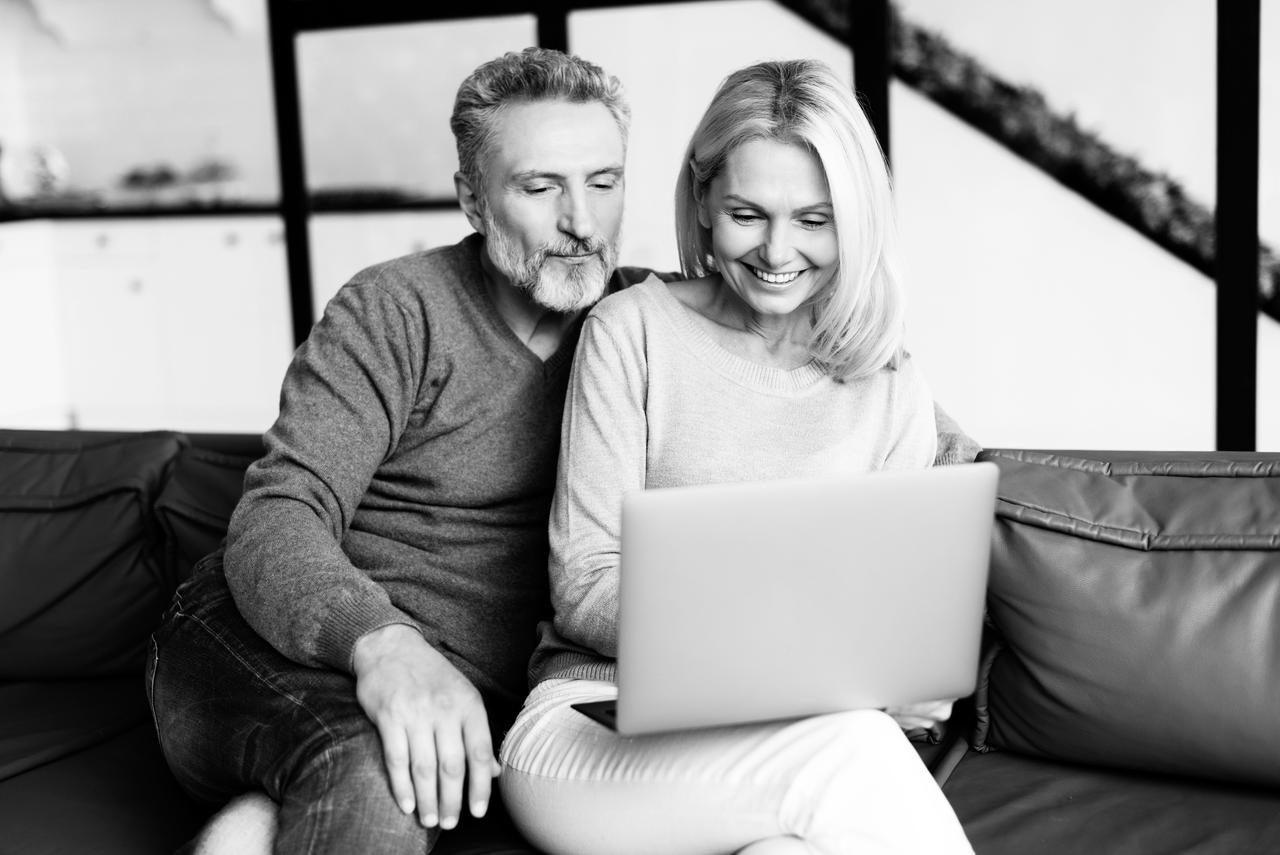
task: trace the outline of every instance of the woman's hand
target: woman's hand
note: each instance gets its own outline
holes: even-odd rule
[[[483,816],[489,803],[492,780],[502,768],[494,757],[486,712],[480,694],[471,683],[412,627],[397,623],[368,633],[356,643],[353,659],[358,702],[379,731],[392,792],[405,814],[417,810],[422,826],[452,829],[460,817],[464,778],[469,782],[469,804],[472,815]]]

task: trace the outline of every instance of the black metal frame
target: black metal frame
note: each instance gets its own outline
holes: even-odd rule
[[[1215,254],[1216,311],[1216,444],[1219,450],[1248,451],[1256,450],[1257,396],[1257,328],[1259,309],[1258,215],[1260,75],[1260,0],[1217,0],[1217,76]]]
[[[1216,333],[1216,446],[1222,450],[1252,450],[1256,447],[1258,270],[1258,168],[1260,0],[1217,0],[1217,86]],[[307,224],[311,208],[306,189],[295,42],[300,33],[319,30],[508,15],[536,15],[538,44],[568,51],[568,15],[571,10],[651,5],[652,0],[545,0],[541,2],[472,1],[463,12],[438,10],[420,0],[367,0],[357,3],[311,0],[268,0],[281,188],[280,210],[284,225],[294,341],[301,344],[310,331],[314,318]],[[844,37],[853,52],[855,85],[887,158],[890,150],[889,82],[891,9],[889,0],[846,0],[849,25]],[[802,2],[783,0],[783,5],[805,15]]]

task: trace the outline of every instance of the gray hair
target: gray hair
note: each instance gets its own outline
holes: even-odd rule
[[[460,172],[478,193],[483,184],[481,164],[492,136],[496,117],[506,104],[546,100],[562,100],[577,103],[599,102],[608,108],[619,128],[625,145],[630,121],[630,110],[619,81],[598,66],[580,58],[550,49],[530,47],[518,52],[509,52],[480,66],[461,84],[456,97],[450,123],[456,142]]]
[[[815,298],[810,353],[832,376],[847,380],[897,365],[903,353],[903,297],[899,279],[895,218],[888,169],[873,131],[849,86],[842,83],[826,65],[812,60],[762,62],[733,73],[723,82],[690,140],[675,192],[677,240],[683,274],[693,279],[716,271],[710,232],[697,218],[700,200],[713,179],[722,172],[730,152],[748,141],[763,139],[798,145],[812,152],[821,163],[830,188],[839,248],[839,268],[831,284]]]

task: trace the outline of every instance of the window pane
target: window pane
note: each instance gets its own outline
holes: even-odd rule
[[[0,3],[0,144],[3,148],[5,189],[11,202],[124,205],[182,205],[216,200],[269,202],[279,196],[264,1],[206,4],[150,0],[121,0],[110,3]],[[56,180],[42,185],[34,152],[52,152]]]
[[[1083,448],[1214,448],[1215,295],[1213,281],[906,85],[893,85],[893,150],[911,296],[911,343],[940,399],[984,445]],[[1016,0],[905,0],[899,5],[906,22],[935,33],[1005,82],[1041,94],[1049,108],[1150,172],[1170,174],[1211,218],[1214,180],[1214,3],[1204,0],[1182,2],[1081,0],[1027,4]],[[1053,145],[1078,146],[1080,138],[1058,135]],[[1152,194],[1144,200],[1160,209],[1162,197]],[[1011,122],[1034,113],[1010,114]]]
[[[457,87],[480,63],[535,42],[536,22],[530,15],[306,33],[298,38],[298,67],[308,182],[312,193],[338,195],[374,193],[432,198],[454,198],[453,175],[457,168],[455,148],[448,124]]]

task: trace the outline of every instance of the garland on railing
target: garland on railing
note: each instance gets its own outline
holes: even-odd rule
[[[1073,117],[1057,114],[1037,90],[1008,83],[986,69],[978,60],[954,48],[942,37],[907,21],[891,6],[891,60],[893,73],[908,85],[1174,255],[1210,277],[1214,276],[1214,216],[1211,208],[1191,198],[1173,177],[1147,169],[1132,156],[1116,152],[1094,133],[1080,128]],[[784,0],[784,4],[839,39],[849,30],[847,3],[842,0]],[[1259,242],[1259,308],[1280,321],[1280,259],[1275,250]]]

